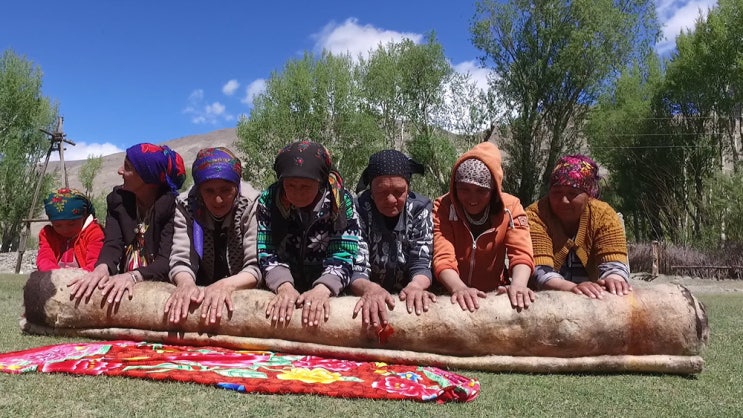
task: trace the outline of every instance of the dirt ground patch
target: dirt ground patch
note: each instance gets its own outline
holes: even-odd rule
[[[641,287],[650,284],[670,283],[682,285],[688,289],[694,294],[701,293],[708,293],[719,294],[740,292],[743,293],[743,280],[723,280],[685,276],[665,275],[661,275],[651,280],[648,273],[636,273],[632,275],[631,282],[633,286]]]

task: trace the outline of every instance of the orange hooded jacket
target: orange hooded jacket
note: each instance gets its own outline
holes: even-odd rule
[[[450,181],[450,192],[436,199],[433,206],[434,236],[433,272],[436,277],[445,269],[452,269],[458,273],[462,281],[469,286],[484,291],[491,291],[502,285],[509,283],[505,269],[506,256],[511,267],[520,264],[529,266],[533,273],[534,267],[533,253],[528,221],[524,210],[518,198],[502,191],[503,175],[500,150],[492,143],[484,141],[462,155],[453,166]],[[464,210],[455,192],[455,176],[460,163],[471,158],[476,158],[484,162],[490,170],[495,186],[493,193],[498,193],[503,204],[503,210],[490,216],[491,228],[474,239],[464,215]]]

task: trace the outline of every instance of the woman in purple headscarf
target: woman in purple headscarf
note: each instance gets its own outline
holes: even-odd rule
[[[169,269],[169,258],[172,244],[175,198],[185,179],[185,168],[181,156],[166,146],[159,146],[142,142],[127,149],[124,164],[117,170],[123,179],[123,185],[115,187],[107,197],[107,210],[104,245],[93,271],[72,280],[69,284],[71,296],[77,300],[89,300],[96,288],[101,289],[109,304],[118,303],[124,295],[133,296],[133,284],[145,280],[166,280]]]
[[[262,277],[257,261],[255,201],[259,193],[241,181],[242,171],[240,160],[226,147],[200,149],[191,171],[195,183],[184,200],[179,199],[175,215],[173,245],[171,254],[169,278],[177,287],[165,304],[165,311],[171,323],[177,323],[187,317],[191,304],[201,305],[201,317],[206,323],[214,324],[221,319],[224,306],[230,314],[234,309],[231,297],[233,290],[257,287]]]
[[[569,291],[592,298],[602,298],[605,291],[618,295],[627,295],[632,289],[628,282],[629,276],[626,241],[623,226],[617,213],[605,202],[598,200],[599,190],[598,165],[590,158],[583,155],[569,155],[559,159],[551,175],[548,195],[529,206],[526,210],[528,216],[535,261],[535,280],[537,288]]]

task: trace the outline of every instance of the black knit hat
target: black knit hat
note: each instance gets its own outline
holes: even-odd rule
[[[409,183],[413,173],[424,175],[424,166],[416,162],[401,152],[396,150],[384,150],[371,155],[367,166],[362,173],[360,180],[357,186],[357,193],[370,186],[373,179],[379,176],[398,176],[402,177]]]

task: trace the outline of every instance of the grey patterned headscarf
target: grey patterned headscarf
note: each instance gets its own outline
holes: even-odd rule
[[[458,167],[455,176],[455,182],[467,183],[490,189],[494,189],[494,182],[490,171],[484,162],[476,158],[471,158],[462,162]]]

